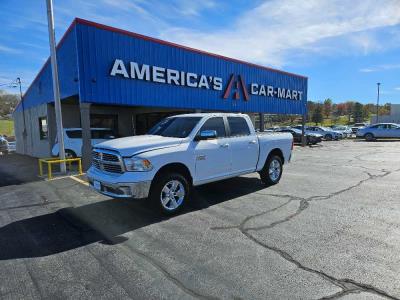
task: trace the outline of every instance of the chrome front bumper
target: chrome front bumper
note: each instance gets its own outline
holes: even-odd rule
[[[147,181],[130,183],[110,183],[98,180],[88,177],[89,186],[96,191],[105,195],[115,198],[146,198],[148,197],[151,184],[151,181]]]

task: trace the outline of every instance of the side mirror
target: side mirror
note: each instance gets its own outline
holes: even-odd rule
[[[214,139],[217,138],[217,132],[214,130],[203,130],[205,131],[201,131],[200,134],[195,137],[195,141],[206,140],[210,139]]]

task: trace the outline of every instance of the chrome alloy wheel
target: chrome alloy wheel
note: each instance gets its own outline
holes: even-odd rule
[[[269,175],[271,180],[275,182],[276,181],[279,179],[281,171],[281,166],[279,161],[275,159],[273,159],[270,164],[269,167]]]
[[[178,208],[183,202],[185,195],[185,190],[184,186],[180,181],[176,180],[172,180],[168,182],[167,182],[162,189],[161,192],[160,198],[162,206],[167,210],[174,210]]]

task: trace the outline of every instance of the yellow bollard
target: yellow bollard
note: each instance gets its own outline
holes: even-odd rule
[[[49,180],[52,179],[52,172],[51,163],[49,162],[47,162],[48,166],[48,178]]]
[[[82,163],[80,158],[78,161],[79,175],[82,175],[83,174],[82,169]]]
[[[52,164],[58,164],[62,162],[64,162],[68,163],[69,172],[70,171],[71,171],[73,162],[78,162],[78,169],[79,175],[83,175],[82,162],[81,158],[74,158],[66,159],[62,160],[58,158],[49,158],[45,159],[40,159],[38,160],[39,166],[39,175],[43,177],[43,164],[45,163],[47,164],[48,180],[49,180],[53,179],[52,170]]]

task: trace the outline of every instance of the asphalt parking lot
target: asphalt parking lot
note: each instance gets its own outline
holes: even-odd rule
[[[281,182],[276,186],[264,188],[256,175],[237,178],[196,188],[193,202],[181,215],[169,218],[162,218],[151,211],[145,200],[115,200],[90,191],[88,187],[70,178],[66,178],[47,182],[40,181],[0,187],[0,299],[82,298],[185,299],[190,298],[215,299],[400,299],[400,142],[365,142],[348,140],[337,142],[325,142],[319,147],[295,148],[292,164],[286,165]]]

